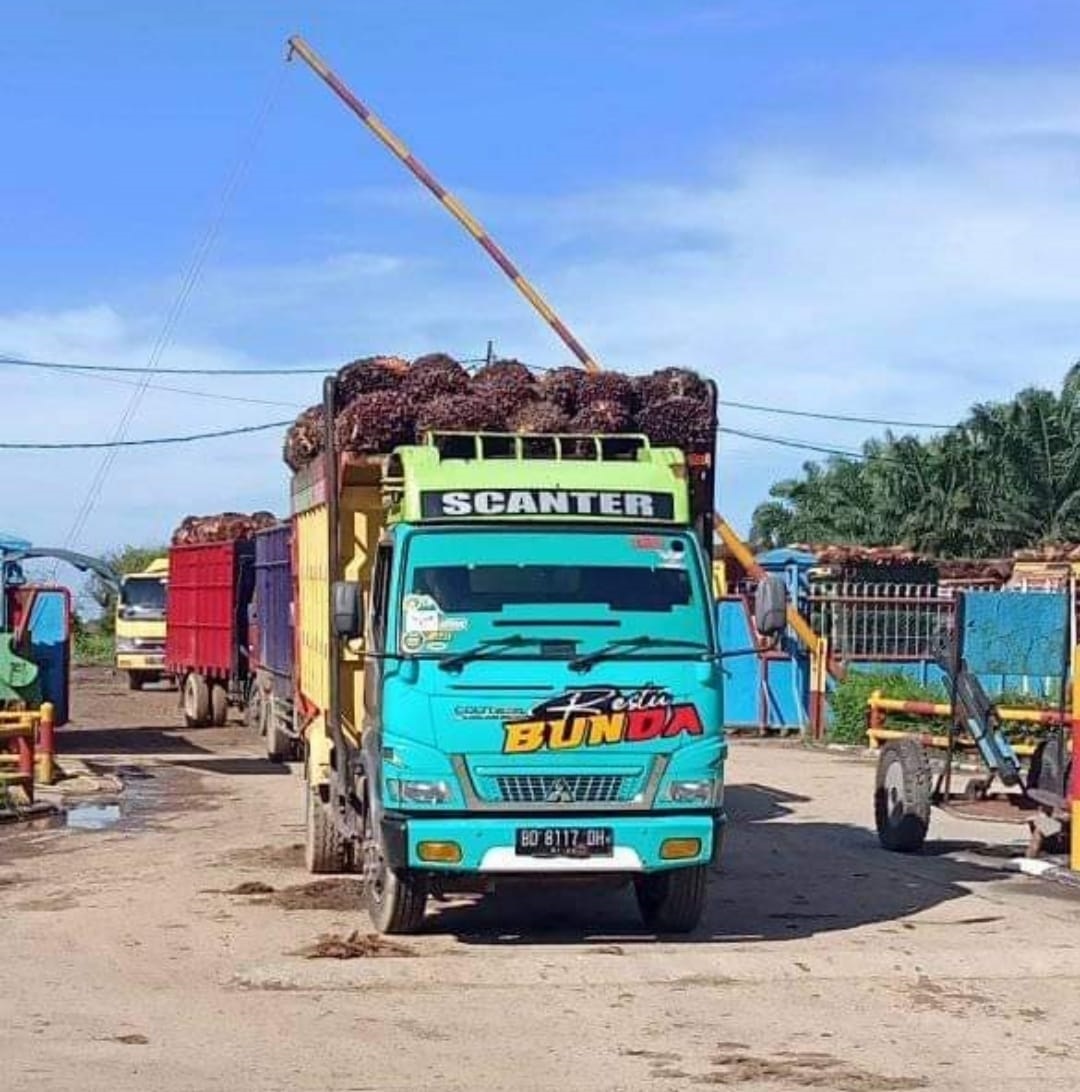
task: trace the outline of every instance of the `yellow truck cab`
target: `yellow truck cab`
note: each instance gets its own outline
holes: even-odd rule
[[[153,560],[142,572],[127,574],[122,581],[116,607],[115,625],[117,670],[127,672],[130,690],[140,690],[145,682],[158,681],[163,676],[166,630],[166,591],[169,566],[167,557]]]

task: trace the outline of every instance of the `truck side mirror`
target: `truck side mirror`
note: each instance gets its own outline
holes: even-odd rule
[[[757,586],[754,597],[754,619],[756,628],[759,634],[765,637],[775,637],[782,633],[786,627],[787,621],[788,593],[787,586],[783,579],[775,575],[768,575]]]
[[[361,584],[353,581],[335,581],[332,586],[333,627],[335,636],[343,640],[352,640],[362,638],[364,633],[363,596]]]

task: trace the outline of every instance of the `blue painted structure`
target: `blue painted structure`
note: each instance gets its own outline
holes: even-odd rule
[[[291,557],[292,529],[290,523],[282,523],[255,534],[255,586],[253,602],[253,618],[256,636],[254,653],[257,665],[270,676],[274,693],[280,700],[292,702],[293,692],[294,626],[292,606],[293,595]]]

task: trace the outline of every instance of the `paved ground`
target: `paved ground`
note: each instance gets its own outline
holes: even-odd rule
[[[324,935],[366,930],[352,879],[313,882],[300,868],[301,800],[296,775],[265,762],[245,728],[184,732],[171,693],[127,694],[102,675],[81,676],[77,702],[81,727],[62,734],[62,748],[104,772],[119,769],[128,785],[121,821],[100,831],[0,829],[0,909],[6,951],[0,973],[0,1066],[4,1089],[173,1090],[666,1089],[725,1086],[781,1092],[801,1088],[848,1090],[1073,1088],[1080,1054],[1080,897],[1068,890],[994,869],[995,852],[1022,830],[935,820],[935,843],[923,857],[903,858],[880,852],[868,824],[872,768],[848,758],[779,745],[740,744],[735,747],[728,800],[735,819],[723,872],[715,877],[706,925],[685,943],[658,942],[640,931],[630,895],[569,890],[439,906],[425,935],[407,940],[401,954],[342,961],[298,955]],[[273,892],[229,894],[241,884],[263,884]]]

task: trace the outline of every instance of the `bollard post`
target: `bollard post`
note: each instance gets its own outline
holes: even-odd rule
[[[877,703],[881,696],[881,689],[875,689],[871,694],[868,702],[867,715],[867,729],[869,748],[874,749],[880,748],[880,742],[873,733],[884,727],[884,711],[879,708]]]
[[[34,796],[34,741],[32,729],[24,734],[20,734],[15,737],[15,742],[18,759],[17,767],[19,775],[23,782],[23,788],[29,804],[33,804]]]
[[[36,779],[40,784],[51,785],[55,780],[55,708],[52,703],[46,702],[41,705],[37,734]]]
[[[1070,868],[1075,871],[1080,871],[1080,648],[1074,647],[1073,652],[1071,687],[1071,732],[1072,754],[1070,783],[1067,789],[1070,805]]]

